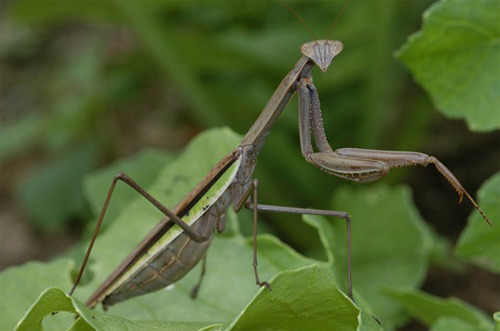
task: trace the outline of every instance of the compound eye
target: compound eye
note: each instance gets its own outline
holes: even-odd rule
[[[311,54],[312,52],[312,48],[309,44],[305,44],[301,46],[301,50],[303,54],[307,56]]]
[[[342,51],[343,47],[343,44],[341,42],[337,41],[335,41],[332,45],[332,47],[335,52],[339,52]]]

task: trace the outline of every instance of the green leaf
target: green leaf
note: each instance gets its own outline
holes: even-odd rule
[[[8,268],[0,274],[0,310],[2,313],[2,318],[0,318],[0,330],[12,330],[24,313],[37,298],[40,293],[46,288],[52,286],[57,286],[70,289],[70,272],[74,265],[72,261],[66,258],[63,258],[49,263],[31,262],[27,263],[22,266]],[[48,329],[62,329],[71,322],[71,317],[56,315],[45,327]]]
[[[467,226],[460,236],[455,252],[459,256],[468,260],[484,268],[493,272],[500,273],[500,223],[497,222],[500,220],[500,172],[498,172],[484,183],[478,192],[478,202],[485,213],[493,223],[492,227],[488,226],[477,211],[474,210],[471,214]]]
[[[393,289],[385,291],[387,295],[405,307],[405,311],[411,316],[415,318],[428,327],[432,326],[442,318],[452,318],[460,320],[464,324],[469,324],[473,326],[478,330],[492,330],[493,326],[489,318],[476,308],[456,298],[443,299],[414,289]],[[449,321],[441,322],[446,324],[453,323]]]
[[[285,330],[302,330],[306,329],[323,330],[382,330],[371,317],[362,314],[345,295],[338,291],[333,280],[333,276],[327,267],[310,266],[294,271],[282,272],[272,280],[273,292],[263,288],[226,330],[272,329]],[[56,311],[78,313],[82,318],[73,325],[72,330],[79,329],[112,330],[197,330],[215,328],[220,329],[223,325],[203,322],[134,321],[89,309],[84,304],[57,288],[51,288],[44,291],[19,323],[17,330],[41,330],[44,318],[49,316],[53,318],[52,313]]]
[[[446,1],[442,0],[435,4],[425,12],[422,30],[411,36],[408,41],[399,51],[397,55],[400,59],[412,72],[415,78],[431,96],[438,109],[451,118],[464,118],[473,131],[486,131],[500,128],[500,119],[498,108],[500,101],[500,59],[498,55],[500,51],[500,2],[496,0],[462,0]]]
[[[72,301],[73,307],[87,322],[78,321],[72,326],[72,330],[94,328],[102,330],[123,329],[178,329],[221,328],[220,324],[228,325],[239,315],[241,323],[256,315],[262,304],[277,309],[278,300],[284,300],[291,287],[296,286],[295,293],[303,302],[293,302],[293,295],[281,304],[290,307],[294,305],[308,313],[309,323],[327,323],[325,312],[313,304],[317,297],[317,293],[328,293],[324,300],[334,300],[342,306],[344,310],[326,309],[331,320],[343,319],[350,329],[369,330],[375,323],[368,314],[359,315],[359,311],[336,287],[331,273],[327,270],[317,266],[279,275],[272,281],[273,292],[267,294],[267,288],[260,289],[256,286],[251,264],[253,255],[252,240],[244,238],[239,234],[237,219],[233,212],[228,213],[228,230],[223,234],[216,237],[207,255],[207,273],[197,299],[189,299],[189,293],[199,276],[199,266],[176,284],[166,289],[120,303],[109,308],[109,314],[102,312],[100,307],[90,311],[77,300],[87,298],[124,257],[162,216],[140,196],[131,201],[126,197],[119,197],[113,202],[122,207],[116,218],[97,239],[87,271],[91,280],[77,288]],[[169,206],[173,205],[197,183],[220,158],[233,148],[240,138],[227,129],[209,131],[197,137],[181,155],[164,166],[159,172],[158,178],[148,190]],[[1,325],[10,330],[43,289],[52,286],[70,288],[73,263],[66,258],[47,264],[37,264],[41,270],[27,273],[29,265],[8,270],[0,277],[0,291],[9,295],[0,297],[0,302],[11,317]],[[258,240],[259,254],[259,274],[262,280],[267,280],[284,270],[290,270],[323,263],[302,256],[271,235],[261,235]],[[52,316],[50,311],[62,309],[57,306],[49,306],[48,295],[61,295],[48,290],[26,314],[21,326],[37,325],[45,313],[44,328],[48,330],[60,330],[71,325],[72,316],[62,313]],[[287,315],[280,315],[280,319],[293,320],[296,310],[290,310]],[[13,305],[9,297],[18,297],[23,301]],[[302,289],[313,290],[310,298]],[[12,289],[20,289],[27,293],[20,295]],[[256,303],[248,303],[257,294]],[[151,167],[153,172],[158,171],[157,167]],[[142,324],[134,321],[149,321]],[[349,317],[344,316],[347,310]]]
[[[93,311],[77,300],[69,296],[62,290],[58,288],[49,288],[43,292],[17,326],[16,331],[28,331],[43,330],[42,323],[45,317],[49,316],[53,317],[52,313],[57,311],[59,315],[63,312],[77,313],[81,317],[71,328],[71,330],[155,330],[176,330],[180,331],[187,330],[196,330],[204,325],[200,323],[178,323],[147,321],[132,321],[100,312]]]
[[[500,312],[495,312],[493,316],[495,324],[495,331],[500,331]]]
[[[338,291],[333,280],[333,274],[325,267],[312,266],[294,271],[282,272],[272,280],[273,291],[262,290],[242,312],[231,326],[230,330],[263,330],[267,329],[286,330],[355,330],[358,323],[357,318],[359,311],[343,293]]]
[[[381,292],[385,289],[402,286],[417,287],[422,283],[427,271],[431,249],[431,234],[413,204],[409,189],[403,186],[392,188],[384,184],[378,184],[368,188],[343,188],[334,195],[334,210],[345,210],[351,214],[353,287],[373,309],[372,313],[380,320],[383,326],[390,329],[406,321],[400,306],[389,299]],[[307,222],[321,229],[320,234],[322,242],[333,251],[333,257],[329,253],[329,260],[334,259],[334,269],[337,282],[341,287],[345,288],[347,274],[346,229],[344,222],[336,220],[323,220],[320,224],[317,217],[306,217]]]
[[[63,291],[57,288],[50,288],[44,291],[21,320],[16,329],[18,331],[25,331],[43,330],[42,322],[45,317],[55,312],[65,311],[74,313],[76,312],[72,305],[70,297]]]
[[[357,329],[357,331],[382,331],[384,330],[378,320],[374,319],[374,317],[364,311],[361,311],[360,315],[358,315],[359,325]]]

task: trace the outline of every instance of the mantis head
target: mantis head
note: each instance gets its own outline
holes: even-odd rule
[[[342,42],[334,40],[318,40],[306,43],[301,46],[301,53],[312,61],[319,67],[322,72],[326,72],[331,63],[332,59],[343,50],[343,46]]]

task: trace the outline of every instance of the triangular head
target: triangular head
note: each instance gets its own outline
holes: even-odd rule
[[[303,44],[300,48],[302,54],[310,59],[319,67],[322,72],[326,72],[326,71],[330,65],[333,58],[337,55],[343,50],[343,46],[342,42],[334,40],[316,40]]]

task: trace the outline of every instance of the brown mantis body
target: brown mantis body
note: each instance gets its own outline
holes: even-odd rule
[[[100,302],[106,307],[133,297],[158,290],[179,280],[193,268],[199,261],[203,260],[202,277],[205,270],[205,260],[206,252],[212,242],[215,229],[221,233],[224,229],[226,212],[230,206],[238,213],[244,206],[254,212],[254,269],[257,285],[270,287],[269,283],[259,281],[257,269],[256,228],[258,212],[272,212],[325,215],[344,219],[347,224],[348,295],[352,298],[351,266],[350,217],[346,212],[263,205],[258,203],[258,182],[253,176],[257,158],[263,147],[269,132],[296,91],[299,97],[299,121],[301,150],[305,159],[326,172],[351,181],[364,182],[373,181],[384,177],[391,169],[405,166],[434,164],[439,171],[455,189],[460,199],[465,195],[487,222],[491,224],[479,207],[452,173],[434,157],[418,152],[404,152],[345,148],[333,150],[327,141],[323,126],[318,94],[312,80],[312,70],[316,64],[325,73],[334,57],[342,51],[342,42],[330,40],[318,40],[301,45],[302,56],[289,74],[285,77],[256,121],[244,137],[240,145],[221,160],[195,188],[171,210],[151,196],[124,173],[118,173],[113,181],[84,261],[70,294],[74,291],[82,274],[117,181],[122,180],[133,188],[165,214],[163,218],[92,295],[87,302],[88,307],[94,307]],[[195,297],[202,278],[191,292]],[[312,136],[318,152],[313,151]]]

